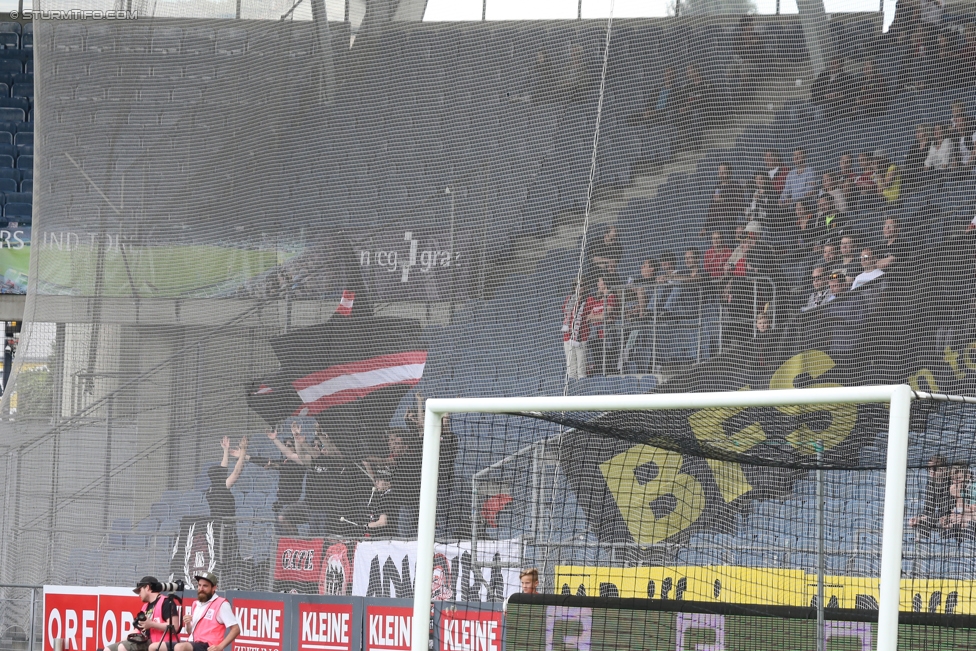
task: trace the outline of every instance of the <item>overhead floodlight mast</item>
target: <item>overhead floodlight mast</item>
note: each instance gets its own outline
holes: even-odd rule
[[[412,651],[427,651],[430,624],[437,488],[442,418],[448,414],[471,413],[515,414],[533,412],[595,412],[833,404],[886,403],[890,406],[883,521],[877,651],[897,651],[897,645],[905,497],[907,474],[909,428],[911,405],[914,397],[940,398],[929,394],[915,394],[908,385],[875,386],[726,392],[594,396],[430,399],[426,401],[418,527],[417,561],[414,590]]]

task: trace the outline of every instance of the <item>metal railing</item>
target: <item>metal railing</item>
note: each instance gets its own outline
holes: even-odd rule
[[[770,328],[776,329],[778,294],[776,285],[769,276],[745,276],[741,281],[750,282],[752,286],[752,313],[751,317],[752,339],[758,336],[757,321],[760,313],[764,310],[760,310],[759,289],[760,285],[767,285],[771,288],[770,313]],[[731,318],[724,302],[720,300],[720,311],[717,352],[721,354],[725,349],[726,331],[730,324]]]
[[[11,584],[0,584],[0,651],[33,651],[38,648],[42,633],[43,605],[41,601],[43,594],[42,586]]]
[[[706,280],[696,282],[678,281],[671,283],[646,286],[627,284],[611,288],[616,296],[620,297],[619,313],[607,320],[599,330],[603,334],[599,350],[601,375],[626,374],[626,366],[631,357],[641,344],[644,336],[649,334],[650,357],[649,368],[639,368],[637,373],[654,372],[658,367],[660,326],[666,322],[672,324],[693,325],[696,335],[694,360],[699,363],[702,359],[702,339],[704,335],[704,311],[707,304]],[[648,316],[628,314],[628,300],[640,302],[642,293],[646,296]],[[665,312],[669,303],[677,304],[681,308],[670,315]],[[616,353],[616,360],[611,359]]]

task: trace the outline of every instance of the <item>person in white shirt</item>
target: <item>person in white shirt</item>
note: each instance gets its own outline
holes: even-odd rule
[[[203,572],[194,577],[198,583],[198,600],[193,604],[191,612],[185,614],[183,622],[189,635],[189,641],[178,643],[173,651],[223,651],[230,646],[240,633],[240,624],[229,602],[216,594],[217,578],[212,572]]]
[[[945,136],[943,126],[938,124],[933,127],[929,154],[924,164],[927,169],[946,170],[950,165],[952,161],[953,144],[952,139]]]
[[[864,271],[855,278],[851,287],[851,291],[859,287],[876,279],[884,274],[883,270],[878,268],[876,256],[871,248],[864,248],[861,255],[861,265]]]

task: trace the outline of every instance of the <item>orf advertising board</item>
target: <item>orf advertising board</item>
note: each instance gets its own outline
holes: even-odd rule
[[[407,600],[375,600],[366,599],[364,622],[364,651],[409,651],[412,643],[413,617],[413,609],[411,603]]]
[[[44,628],[43,643],[45,651],[53,651],[53,640],[64,639],[66,651],[94,651],[125,639],[131,631],[134,614],[140,610],[143,604],[131,589],[100,587],[44,586]]]
[[[295,598],[297,609],[297,616],[295,624],[297,628],[297,651],[359,651],[362,647],[361,641],[362,621],[362,606],[360,601],[333,597],[302,596]]]
[[[228,593],[235,614],[240,623],[240,634],[234,642],[234,651],[284,651],[287,647],[285,643],[286,613],[284,601],[265,599],[266,595],[242,593]]]
[[[494,604],[470,604],[471,609],[466,609],[464,604],[453,605],[438,604],[437,633],[437,651],[503,651],[503,614],[500,609],[494,610]]]

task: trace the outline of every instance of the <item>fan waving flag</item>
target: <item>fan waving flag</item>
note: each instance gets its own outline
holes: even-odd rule
[[[290,417],[313,416],[318,420],[321,431],[335,441],[344,454],[352,458],[363,458],[384,440],[393,414],[403,397],[422,377],[428,353],[421,345],[420,325],[412,320],[355,315],[350,318],[334,318],[326,323],[295,331],[274,339],[271,343],[281,365],[278,372],[252,382],[247,389],[247,400],[250,407],[273,427]]]

